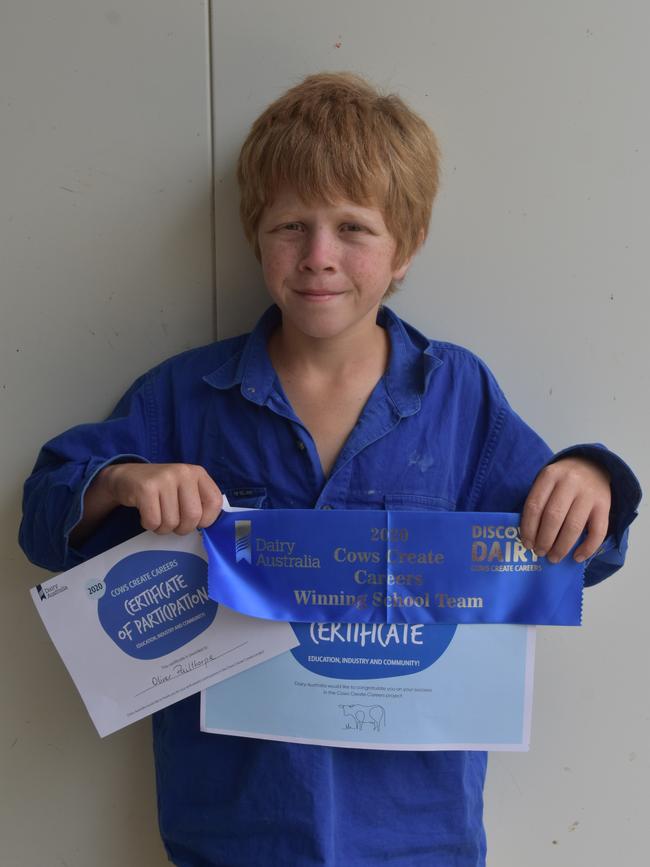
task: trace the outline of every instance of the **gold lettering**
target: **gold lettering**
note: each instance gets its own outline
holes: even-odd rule
[[[461,596],[457,597],[442,593],[435,593],[433,599],[437,608],[483,608],[483,596]]]

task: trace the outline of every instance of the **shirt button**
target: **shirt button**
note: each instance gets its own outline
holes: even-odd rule
[[[305,446],[304,442],[300,440],[297,440],[296,443],[297,447],[300,451],[304,451],[306,447]]]

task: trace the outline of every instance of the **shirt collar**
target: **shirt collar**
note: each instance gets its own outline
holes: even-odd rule
[[[384,376],[385,390],[400,416],[409,416],[420,410],[421,396],[426,390],[431,373],[443,363],[435,353],[431,342],[413,328],[407,325],[389,308],[382,306],[379,311],[377,322],[388,331],[391,349],[388,367]],[[273,389],[276,375],[268,354],[267,347],[269,336],[282,320],[279,308],[273,305],[264,313],[247,339],[242,350],[227,360],[223,365],[204,377],[207,383],[218,389],[227,389],[240,385],[242,395],[251,402],[261,405],[265,405]]]
[[[444,362],[435,354],[431,342],[412,327],[407,325],[389,308],[381,306],[377,322],[388,330],[391,346],[389,362],[384,378],[386,390],[400,416],[409,416],[419,411],[421,404],[421,396],[425,393],[431,373]]]
[[[273,331],[281,322],[281,315],[278,306],[272,305],[261,317],[253,330],[248,336],[242,350],[231,357],[221,366],[203,378],[207,383],[218,389],[228,389],[240,385],[242,394],[247,399],[260,405],[264,405],[273,387],[276,375],[267,350],[268,339]]]

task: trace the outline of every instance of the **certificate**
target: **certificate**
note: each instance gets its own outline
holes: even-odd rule
[[[527,550],[519,539],[516,513],[329,512],[272,510],[225,516],[203,532],[210,563],[209,594],[243,613],[290,623],[299,645],[253,669],[202,691],[201,726],[205,732],[341,747],[400,750],[525,750],[529,748],[532,704],[535,629],[532,623],[580,624],[584,566],[569,561],[558,568]]]
[[[450,625],[339,623],[293,623],[298,647],[201,693],[201,729],[206,732],[339,747],[400,750],[528,750],[530,737],[535,628],[516,625]]]
[[[148,531],[30,590],[32,598],[47,630],[65,664],[100,735],[105,736],[160,709],[270,659],[296,645],[298,640],[289,624],[259,620],[239,614],[211,600],[207,593],[207,561],[200,534],[159,536]]]

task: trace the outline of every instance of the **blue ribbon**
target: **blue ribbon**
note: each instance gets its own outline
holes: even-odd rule
[[[580,625],[584,568],[569,556],[555,565],[525,549],[519,538],[517,513],[480,513],[381,511],[253,510],[223,513],[216,523],[202,532],[208,559],[208,591],[211,598],[243,614],[266,619],[295,622],[463,624],[468,623],[507,623],[561,625]]]

